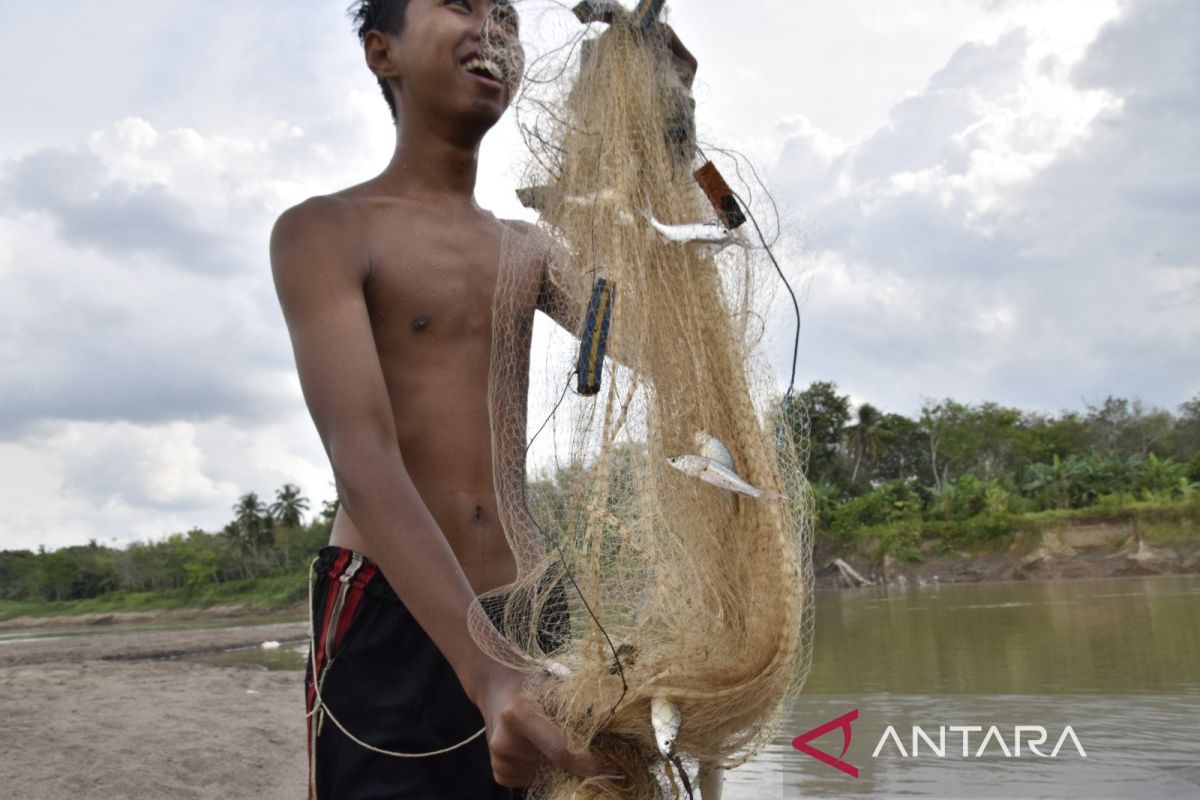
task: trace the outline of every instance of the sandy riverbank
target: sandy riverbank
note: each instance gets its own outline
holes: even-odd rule
[[[207,665],[187,658],[239,646],[258,646],[262,641],[303,639],[306,630],[303,622],[250,627],[153,632],[116,628],[96,636],[7,641],[0,644],[0,691],[4,698],[4,719],[0,727],[0,783],[5,797],[21,800],[164,798],[255,798],[259,800],[293,800],[305,795],[304,714],[300,673]]]
[[[196,627],[261,623],[282,620],[301,620],[306,614],[306,603],[302,602],[287,606],[268,609],[238,604],[214,606],[203,608],[186,608],[139,611],[118,611],[33,617],[25,616],[0,621],[0,633],[30,629],[51,629],[114,626],[192,626]]]

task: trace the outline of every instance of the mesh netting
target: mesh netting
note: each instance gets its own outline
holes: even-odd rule
[[[682,721],[673,750],[686,762],[733,767],[758,752],[775,733],[785,702],[807,676],[812,626],[809,502],[801,471],[804,437],[783,420],[775,384],[755,353],[762,335],[763,291],[775,278],[764,252],[736,234],[714,245],[672,240],[673,225],[718,224],[719,216],[692,174],[702,161],[696,154],[691,96],[673,71],[662,27],[589,26],[587,35],[535,63],[517,107],[530,155],[524,198],[541,210],[540,224],[507,235],[495,297],[489,397],[499,515],[517,563],[517,582],[485,596],[472,612],[472,633],[490,655],[530,673],[529,689],[579,749],[592,747],[626,771],[626,784],[581,783],[564,773],[544,774],[530,796],[550,798],[667,798],[679,791],[651,724],[651,699],[661,697],[678,708]],[[608,345],[600,393],[582,396],[574,358],[550,368],[560,376],[532,406],[556,408],[548,426],[528,430],[532,302],[577,336],[589,325],[590,355]],[[736,474],[764,494],[760,499],[726,490],[679,470],[669,460],[685,455],[720,456],[722,442]],[[531,433],[562,441],[553,464],[527,464]],[[598,316],[610,319],[606,342],[587,312],[599,278],[609,287]],[[531,468],[549,479],[530,483]]]

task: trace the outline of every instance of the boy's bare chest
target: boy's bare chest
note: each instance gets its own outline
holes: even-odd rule
[[[364,289],[375,338],[382,354],[411,355],[439,353],[447,348],[485,345],[491,338],[495,314],[532,318],[540,282],[540,265],[532,259],[509,260],[500,270],[507,244],[501,226],[454,226],[428,221],[426,225],[397,227],[376,237],[371,244],[371,272]],[[507,302],[495,303],[498,287]],[[503,319],[505,327],[519,323],[519,319]]]

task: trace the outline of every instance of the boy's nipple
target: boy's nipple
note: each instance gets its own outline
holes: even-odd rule
[[[416,318],[412,321],[412,328],[414,332],[419,333],[424,332],[432,324],[432,316],[424,315]]]

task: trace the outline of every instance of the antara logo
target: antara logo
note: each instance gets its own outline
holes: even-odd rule
[[[842,760],[851,743],[852,735],[852,723],[858,719],[859,711],[855,709],[799,736],[792,742],[794,748],[857,779],[859,775],[858,768]],[[836,758],[811,746],[810,742],[837,728],[841,729],[843,736],[843,746],[840,754]]]
[[[977,749],[971,748],[971,733],[983,733],[985,727],[970,725],[938,726],[936,739],[922,726],[913,726],[911,730],[911,748],[907,750],[894,725],[888,725],[871,756],[877,759],[889,741],[903,758],[922,757],[921,742],[933,757],[947,758],[947,734],[961,734],[961,751],[963,757],[983,757],[993,743],[1006,758],[1022,758],[1022,744],[1033,755],[1043,758],[1057,758],[1065,743],[1069,741],[1082,758],[1088,757],[1072,726],[1065,727],[1049,755],[1038,749],[1048,741],[1049,733],[1045,727],[1038,725],[1018,725],[1013,728],[1012,749],[997,725],[988,727]],[[855,709],[795,738],[792,743],[794,748],[856,779],[860,776],[858,768],[843,759],[852,742],[852,724],[858,719],[859,710]],[[842,732],[843,747],[837,757],[813,747],[812,741],[838,729]]]
[[[905,758],[914,758],[919,756],[919,745],[922,739],[934,757],[945,758],[947,751],[947,730],[953,734],[961,734],[962,757],[982,757],[993,740],[1006,758],[1022,757],[1022,734],[1026,735],[1025,745],[1031,753],[1042,758],[1056,758],[1068,738],[1082,758],[1088,757],[1072,727],[1066,726],[1050,754],[1043,753],[1038,748],[1046,743],[1049,734],[1045,727],[1034,725],[1015,725],[1012,741],[1015,746],[1010,750],[998,726],[990,726],[976,751],[972,753],[970,743],[970,734],[984,731],[983,726],[939,726],[937,743],[921,726],[913,726],[911,732],[911,752],[905,750],[904,745],[894,727],[888,725],[871,757],[877,757],[889,740],[893,742],[900,755]]]

